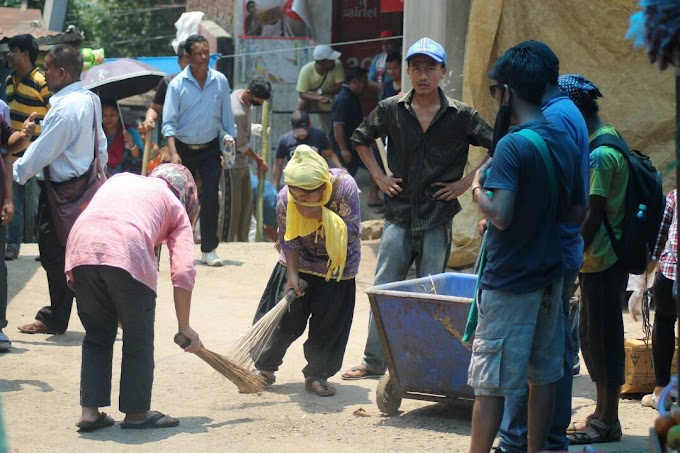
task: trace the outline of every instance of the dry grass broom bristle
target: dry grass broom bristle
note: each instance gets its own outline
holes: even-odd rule
[[[195,354],[224,377],[236,385],[240,393],[259,393],[263,391],[266,385],[265,379],[252,373],[247,369],[225,356],[218,354],[203,347]],[[174,340],[180,347],[185,348],[191,344],[188,338],[179,332],[175,336]]]
[[[281,319],[289,307],[291,303],[297,296],[292,288],[275,306],[253,325],[240,337],[226,355],[232,359],[238,364],[244,367],[249,368],[253,363],[257,361],[265,348],[269,343]],[[308,287],[307,282],[301,279],[299,282],[299,287],[303,292]]]

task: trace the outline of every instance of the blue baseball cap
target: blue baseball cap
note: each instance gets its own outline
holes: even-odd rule
[[[432,58],[437,62],[446,65],[447,55],[442,45],[435,41],[429,38],[422,38],[411,46],[408,51],[406,57],[407,62],[413,57],[417,55],[425,55]]]

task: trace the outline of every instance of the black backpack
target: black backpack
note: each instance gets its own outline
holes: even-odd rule
[[[649,157],[636,150],[631,151],[623,139],[613,134],[602,134],[589,143],[591,151],[601,146],[608,146],[618,150],[625,158],[628,164],[629,176],[625,199],[625,209],[622,227],[622,239],[616,239],[613,229],[605,212],[604,223],[613,247],[619,261],[629,273],[639,275],[647,271],[651,253],[655,245],[665,206],[665,198],[663,193],[661,173],[655,168]],[[646,215],[641,219],[638,215],[641,205],[646,206]]]

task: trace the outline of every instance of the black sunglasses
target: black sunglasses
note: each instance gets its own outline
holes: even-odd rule
[[[502,93],[505,89],[507,85],[503,84],[495,84],[489,86],[490,95],[495,99],[498,93]]]

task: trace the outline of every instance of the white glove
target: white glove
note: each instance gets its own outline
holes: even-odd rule
[[[260,124],[254,123],[256,124],[251,124],[251,133],[253,136],[260,137],[262,136],[262,125]],[[271,135],[271,127],[267,127],[267,135]]]

